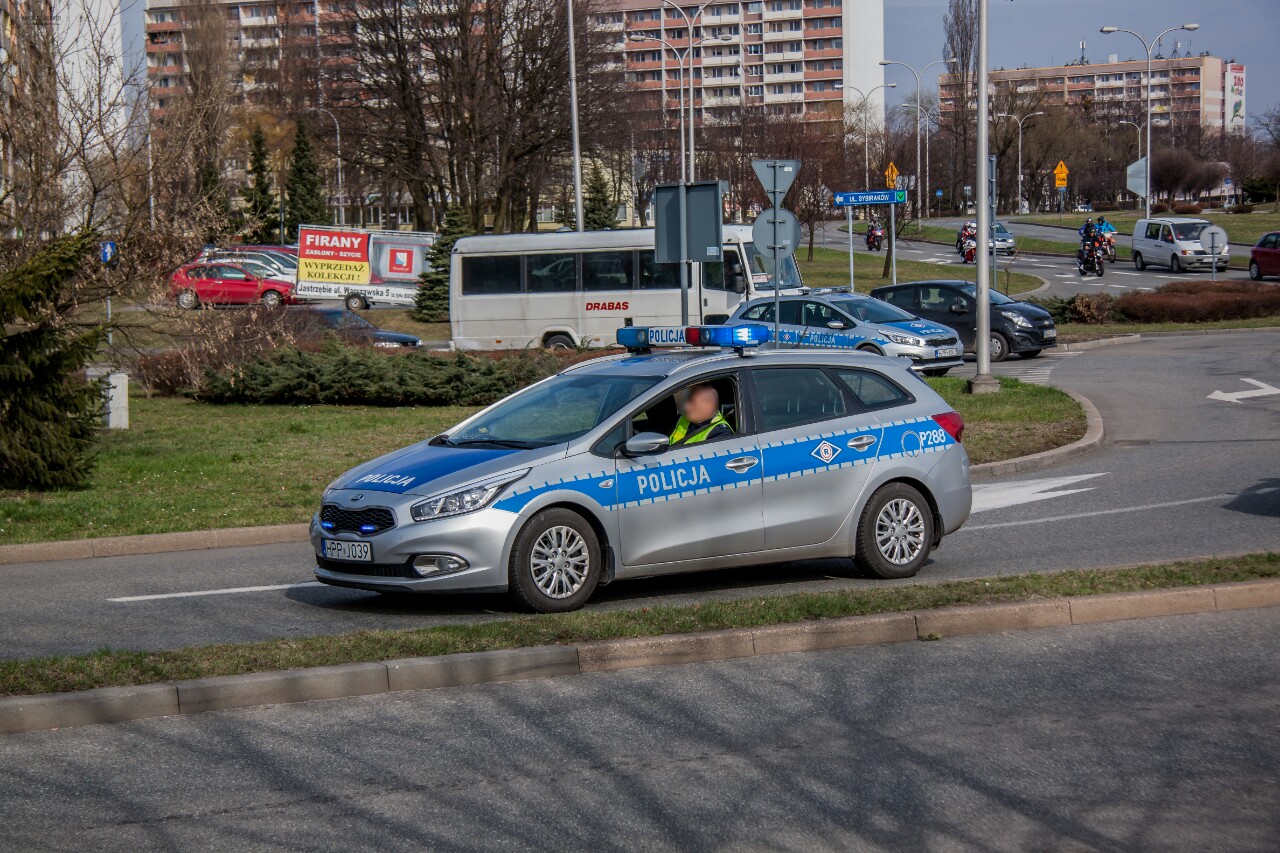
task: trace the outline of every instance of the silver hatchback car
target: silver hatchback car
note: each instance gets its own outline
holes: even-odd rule
[[[625,328],[618,339],[632,351],[584,362],[509,396],[442,434],[372,461],[341,475],[326,489],[310,529],[320,582],[382,592],[509,591],[533,611],[575,610],[588,600],[597,586],[621,579],[811,558],[852,557],[862,569],[887,578],[914,576],[941,538],[966,522],[971,504],[968,458],[960,442],[964,422],[901,360],[850,352],[750,350],[770,333],[765,329],[720,326],[683,329]],[[728,429],[717,439],[670,446],[684,400],[696,385],[704,404],[711,388]],[[686,339],[726,348],[652,350],[649,346]]]

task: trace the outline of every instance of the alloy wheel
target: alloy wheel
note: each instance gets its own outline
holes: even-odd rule
[[[570,597],[581,588],[587,577],[590,566],[590,553],[586,542],[576,530],[567,526],[553,526],[544,531],[534,544],[530,556],[530,566],[532,578],[538,589],[550,598],[561,599]]]
[[[896,498],[886,504],[877,516],[875,537],[878,550],[885,559],[896,565],[904,565],[914,560],[924,547],[925,521],[919,509],[913,502],[903,498]]]

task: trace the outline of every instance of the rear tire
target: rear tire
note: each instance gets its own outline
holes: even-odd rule
[[[1256,281],[1262,280],[1262,275],[1259,266],[1256,261],[1251,261],[1249,265],[1249,276],[1251,280]]]
[[[575,349],[575,346],[571,338],[563,334],[554,334],[547,337],[544,342],[544,347],[549,350],[558,351],[566,351]]]
[[[857,528],[854,560],[859,569],[887,579],[900,579],[914,576],[928,558],[934,538],[934,522],[931,507],[918,490],[904,483],[889,483],[877,490],[867,503]]]
[[[364,295],[352,293],[345,296],[344,303],[347,309],[353,311],[365,310],[370,306]]]
[[[520,531],[513,546],[509,569],[509,590],[520,605],[540,613],[563,612],[579,609],[591,597],[602,573],[602,550],[594,529],[581,515],[568,509],[552,508],[536,514]]]
[[[1136,270],[1140,272],[1145,270],[1146,264],[1141,254],[1136,252],[1133,255],[1133,260]]]

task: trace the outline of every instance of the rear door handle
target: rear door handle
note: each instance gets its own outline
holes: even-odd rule
[[[737,473],[743,473],[756,465],[759,461],[757,457],[751,456],[746,456],[733,459],[725,463],[725,467]]]
[[[876,442],[876,437],[869,434],[862,434],[851,439],[846,443],[849,448],[861,451],[866,449]]]

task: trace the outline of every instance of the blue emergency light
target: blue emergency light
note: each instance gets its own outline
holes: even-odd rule
[[[625,327],[617,330],[617,343],[631,351],[642,351],[657,346],[725,347],[739,349],[759,346],[771,339],[771,329],[761,325],[749,325],[729,326],[718,325],[713,326],[665,327]]]

